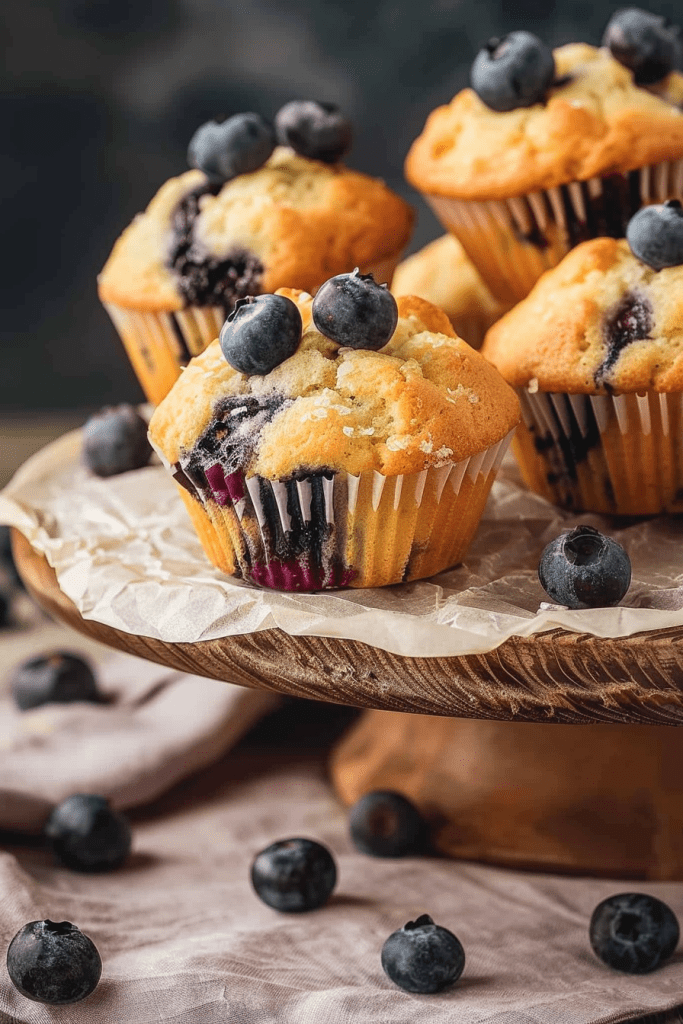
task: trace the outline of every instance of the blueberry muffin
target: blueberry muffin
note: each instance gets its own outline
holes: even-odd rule
[[[393,278],[391,289],[395,296],[416,295],[440,307],[447,314],[456,333],[476,349],[480,347],[487,329],[509,308],[494,298],[457,239],[452,234],[447,234],[425,246],[399,264]]]
[[[540,279],[528,297],[489,330],[482,351],[520,395],[524,422],[513,443],[523,474],[531,489],[558,505],[571,510],[636,515],[683,511],[683,407],[683,210],[677,201],[643,208],[629,223],[627,239],[601,238],[582,243]]]
[[[291,285],[313,293],[328,276],[356,268],[376,274],[378,280],[389,281],[412,230],[413,214],[409,206],[380,181],[344,167],[340,159],[350,139],[347,125],[332,146],[329,124],[312,124],[304,115],[313,104],[294,103],[279,111],[275,129],[255,114],[237,115],[220,124],[210,122],[200,128],[190,144],[189,159],[193,169],[165,183],[148,206],[120,236],[99,278],[99,296],[112,317],[148,399],[155,404],[163,398],[189,359],[215,338],[237,299]]]
[[[454,332],[444,312],[416,297],[395,299],[368,276],[356,273],[337,276],[324,284],[315,297],[289,288],[239,304],[217,339],[192,361],[151,418],[149,439],[175,478],[208,557],[226,573],[266,587],[310,591],[332,587],[370,587],[427,577],[460,561],[476,529],[493,479],[519,414],[519,401],[497,372]]]
[[[641,12],[627,24],[629,46],[625,46],[622,11],[608,24],[603,48],[574,43],[552,51],[529,32],[513,32],[502,40],[494,39],[477,55],[471,71],[472,87],[459,92],[449,104],[435,109],[408,154],[405,167],[407,179],[423,194],[447,228],[457,236],[494,295],[508,304],[525,297],[543,272],[558,263],[568,250],[582,241],[598,236],[623,237],[628,219],[643,205],[683,196],[683,77],[673,70],[680,54],[677,34],[660,18]],[[647,49],[653,38],[661,40],[660,54]]]

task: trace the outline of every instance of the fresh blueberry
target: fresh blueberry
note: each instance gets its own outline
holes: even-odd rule
[[[627,592],[631,578],[631,562],[625,550],[615,541],[589,526],[579,526],[565,534],[560,535],[547,545],[541,556],[538,572],[541,585],[553,601],[574,609],[616,606]]]
[[[152,454],[152,450],[147,435],[147,424],[132,405],[122,404],[115,407],[106,407],[91,417],[86,423],[83,429],[83,458],[86,465],[96,476],[105,477],[116,475],[146,466]]]
[[[500,39],[494,37],[479,51],[471,67],[470,80],[472,88],[487,106],[497,112],[505,112],[518,108],[529,107],[543,100],[555,77],[555,64],[552,50],[535,35],[526,31],[514,31]]]
[[[631,219],[627,227],[626,236],[631,250],[637,259],[657,271],[669,267],[683,264],[683,208],[679,200],[673,199],[661,205],[652,205],[641,208]]]
[[[110,807],[108,801],[100,796],[88,794],[75,794],[62,801],[52,812],[45,826],[45,834],[52,841],[53,849],[59,861],[72,870],[83,872],[103,872],[116,869],[124,862],[131,849],[131,830],[128,820],[124,815]]]
[[[264,165],[272,153],[275,146],[275,137],[273,127],[257,113],[248,112],[236,114],[222,121],[209,121],[199,127],[193,135],[188,148],[188,162],[190,166],[202,170],[213,184],[229,181],[239,175],[255,171]]]
[[[380,857],[400,857],[419,852],[423,848],[426,832],[425,824],[419,812],[410,800],[399,793],[391,791],[374,791],[363,795],[349,811],[349,825],[351,837],[356,848],[363,853]]]
[[[327,902],[336,884],[337,873],[334,859],[329,850],[318,842],[301,838],[292,838],[276,842],[263,850],[256,856],[251,869],[251,879],[254,890],[261,900],[274,909],[284,912],[299,912],[317,909]]]
[[[102,972],[102,962],[95,944],[74,925],[66,921],[56,923],[49,920],[28,922],[12,939],[7,952],[7,969],[13,983],[22,995],[31,1000],[52,1005],[75,1003],[89,996],[97,986]]]
[[[324,283],[318,291],[312,303],[312,315],[315,326],[319,332],[339,345],[356,349],[378,350],[384,347],[394,333],[398,318],[398,310],[396,301],[385,284],[377,284],[371,274],[361,275],[357,267],[352,273],[335,276]]]
[[[235,370],[248,375],[265,375],[297,352],[302,335],[302,319],[298,307],[291,299],[281,295],[265,294],[238,300],[220,332],[220,346],[226,360]]]
[[[635,82],[640,85],[652,84],[661,80],[677,67],[681,58],[680,30],[663,17],[637,8],[628,8],[616,12],[609,21],[604,32],[602,43],[609,48],[614,58],[633,72]]]
[[[10,677],[9,686],[14,702],[20,710],[27,710],[49,703],[69,703],[79,701],[97,703],[102,700],[93,672],[88,663],[78,656],[64,652],[54,652],[49,654],[31,658],[19,664]]]
[[[278,142],[282,145],[289,146],[302,156],[328,163],[336,163],[352,146],[352,128],[349,119],[341,113],[337,105],[309,100],[294,100],[282,107],[275,116],[274,124]]]
[[[659,967],[671,956],[679,941],[679,925],[675,914],[665,903],[654,897],[639,893],[624,893],[604,899],[595,909],[591,917],[589,932],[590,943],[597,957],[610,967],[623,972],[634,974],[647,973]]]
[[[414,993],[435,993],[456,982],[462,974],[465,963],[465,953],[462,945],[456,936],[448,930],[435,924],[429,915],[424,914],[390,935],[384,944],[381,954],[382,967],[390,980],[406,991]]]

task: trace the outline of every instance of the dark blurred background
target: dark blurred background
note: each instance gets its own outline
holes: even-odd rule
[[[356,139],[347,163],[383,179],[418,208],[419,220],[411,251],[440,233],[437,223],[402,177],[403,158],[430,110],[466,84],[470,62],[482,41],[515,28],[531,28],[553,46],[578,39],[597,44],[609,15],[624,4],[587,0],[421,0],[256,0],[252,4],[212,0],[2,0],[4,76],[0,92],[0,162],[3,244],[0,410],[4,412],[93,408],[114,401],[142,399],[116,334],[96,297],[96,277],[119,233],[168,177],[186,169],[185,150],[195,127],[213,116],[251,109],[270,117],[288,99],[307,97],[336,101],[353,119]],[[653,0],[648,8],[680,22],[678,5]]]

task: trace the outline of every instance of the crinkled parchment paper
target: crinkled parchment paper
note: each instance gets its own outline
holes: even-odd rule
[[[512,635],[528,635],[559,626],[608,638],[683,624],[683,518],[665,517],[641,521],[610,520],[594,515],[568,516],[522,488],[513,459],[508,455],[492,493],[479,530],[464,564],[429,580],[383,588],[296,595],[262,590],[224,576],[205,558],[171,478],[159,464],[103,481],[90,475],[80,463],[80,431],[67,434],[29,460],[0,495],[0,522],[17,527],[55,569],[61,589],[76,605],[83,616],[131,633],[173,642],[193,642],[277,627],[291,634],[350,638],[404,656],[451,656],[490,651]],[[633,565],[633,584],[619,608],[577,611],[549,605],[535,571],[543,546],[563,529],[579,522],[589,523],[609,533],[628,549]]]

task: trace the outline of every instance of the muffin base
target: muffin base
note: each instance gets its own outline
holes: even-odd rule
[[[632,215],[643,206],[675,198],[683,199],[683,159],[646,166],[628,173],[608,175],[503,200],[462,200],[431,194],[424,195],[445,228],[456,236],[493,294],[503,302],[515,303],[526,297],[535,283],[545,271],[557,265],[571,248],[591,238],[603,236],[622,238]]]
[[[530,489],[554,504],[571,511],[640,516],[683,512],[683,451],[680,440],[683,435],[683,403],[681,395],[650,392],[641,395],[599,396],[541,393],[531,394],[523,389],[518,391],[523,418],[512,445],[524,479]]]
[[[311,591],[343,587],[375,587],[428,577],[460,562],[475,533],[492,484],[513,433],[468,460],[412,474],[386,477],[374,471],[358,474],[311,475],[297,481],[273,481],[255,476],[246,479],[242,473],[226,473],[215,464],[204,469],[207,487],[197,486],[193,493],[179,483],[181,493],[207,557],[224,572],[260,586],[289,591]]]
[[[219,334],[226,317],[223,308],[190,306],[174,312],[151,312],[131,309],[112,303],[103,303],[118,332],[137,377],[149,402],[156,405],[165,397],[189,360],[203,351]],[[362,268],[362,273],[372,273],[378,282],[390,282],[402,254],[400,253]]]

